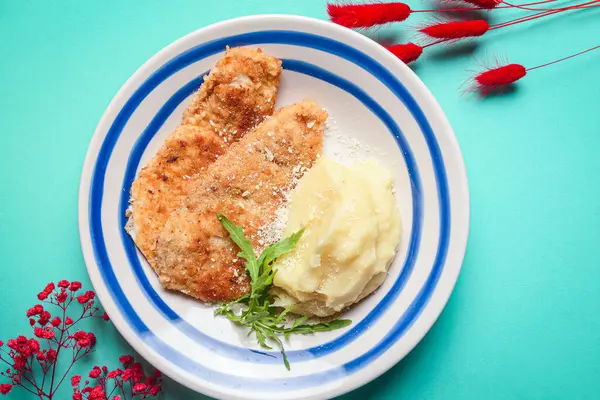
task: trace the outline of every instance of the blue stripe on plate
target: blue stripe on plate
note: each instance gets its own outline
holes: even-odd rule
[[[283,69],[312,76],[329,83],[351,94],[360,101],[383,122],[397,142],[405,160],[411,181],[413,209],[413,217],[412,232],[406,258],[400,274],[386,295],[366,317],[342,335],[334,340],[311,348],[288,352],[288,357],[291,362],[304,361],[324,356],[338,350],[356,339],[385,312],[397,297],[412,272],[420,242],[422,219],[422,202],[420,178],[412,152],[400,129],[391,116],[374,100],[360,88],[347,80],[319,67],[302,61],[283,59]],[[124,229],[121,229],[122,242],[135,275],[150,302],[178,329],[198,343],[215,352],[235,359],[260,363],[282,363],[280,352],[261,351],[262,356],[250,353],[248,348],[235,346],[212,337],[195,328],[177,314],[156,292],[149,281],[138,258],[134,243]],[[142,156],[149,143],[178,105],[197,89],[202,81],[200,77],[185,85],[174,94],[157,113],[135,144],[130,154],[125,173],[120,202],[120,226],[124,228],[126,221],[125,212],[128,208],[129,192]]]
[[[418,317],[429,299],[442,272],[448,245],[450,225],[448,186],[441,152],[432,130],[423,112],[404,86],[384,67],[372,58],[343,43],[313,34],[289,31],[264,31],[226,37],[197,46],[182,53],[168,62],[151,75],[135,92],[125,104],[113,122],[100,149],[92,178],[90,193],[90,230],[96,261],[106,285],[123,315],[147,346],[177,366],[202,378],[227,387],[277,390],[303,388],[320,385],[337,379],[366,366],[396,342]],[[260,43],[275,43],[297,45],[322,50],[350,61],[368,71],[383,83],[405,104],[417,122],[429,147],[435,173],[439,199],[441,235],[434,264],[425,284],[406,312],[379,343],[359,357],[339,367],[306,376],[269,380],[269,385],[264,386],[264,382],[237,377],[211,370],[175,350],[152,333],[135,312],[123,293],[110,264],[103,237],[101,221],[101,210],[106,166],[116,142],[129,117],[141,102],[159,83],[178,70],[192,63],[198,58],[220,52],[226,45],[239,46]]]

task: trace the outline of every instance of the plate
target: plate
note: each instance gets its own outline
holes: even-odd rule
[[[368,382],[395,365],[421,340],[444,308],[459,274],[467,242],[469,221],[468,185],[463,160],[455,136],[441,108],[417,76],[381,46],[357,33],[324,21],[295,16],[264,15],[227,20],[191,33],[163,49],[142,66],[117,93],[98,124],[85,159],[79,194],[79,221],[82,249],[89,274],[103,306],[122,335],[144,358],[176,381],[208,396],[225,399],[316,399],[336,397]],[[286,345],[292,369],[287,372],[277,351],[265,351],[256,345],[255,340],[223,318],[214,318],[212,308],[189,298],[163,290],[155,276],[124,230],[130,186],[138,170],[151,158],[167,135],[179,124],[186,102],[202,81],[203,76],[223,54],[226,46],[256,46],[283,60],[283,70],[277,106],[286,105],[310,96],[325,108],[330,115],[324,143],[324,154],[344,163],[360,157],[372,157],[394,174],[397,199],[403,222],[403,236],[398,253],[381,288],[347,313],[353,324],[343,330],[294,337]]]

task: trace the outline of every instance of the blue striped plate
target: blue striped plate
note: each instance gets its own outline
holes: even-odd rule
[[[357,33],[326,22],[295,16],[263,15],[225,21],[193,32],[165,48],[143,65],[118,92],[99,123],[89,147],[82,174],[79,198],[79,219],[81,244],[89,273],[99,297],[117,328],[133,347],[159,369],[182,384],[213,397],[228,399],[315,399],[335,397],[367,383],[396,364],[421,340],[443,309],[458,276],[466,246],[469,223],[469,198],[466,174],[460,150],[450,126],[437,102],[412,71],[376,43]],[[395,175],[398,205],[403,219],[403,236],[399,251],[382,288],[346,314],[354,323],[343,330],[292,338],[287,345],[292,370],[284,369],[278,351],[266,352],[256,346],[255,340],[222,318],[214,318],[212,309],[191,299],[165,291],[124,230],[129,189],[138,170],[152,157],[166,136],[178,125],[188,97],[199,87],[202,77],[223,54],[226,46],[256,46],[283,60],[283,71],[277,106],[312,97],[328,111],[330,118],[324,153],[332,158],[372,157]],[[349,150],[339,138],[355,137],[363,145]]]

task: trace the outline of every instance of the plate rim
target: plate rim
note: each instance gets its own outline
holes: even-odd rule
[[[140,75],[153,70],[150,65],[165,56],[180,43],[206,30],[225,25],[273,19],[314,23],[350,36],[372,46],[384,49],[371,39],[351,30],[314,18],[281,14],[261,14],[230,19],[211,24],[191,32],[174,41],[156,53],[134,72],[119,89],[107,107],[97,125],[87,150],[80,178],[78,201],[79,232],[81,245],[87,270],[95,290],[101,300],[109,300],[102,305],[112,314],[121,314],[104,284],[97,265],[91,243],[94,238],[85,236],[89,233],[89,190],[97,156],[107,133],[103,126],[109,124],[120,109],[125,93],[135,88]],[[445,275],[446,288],[441,294],[440,290],[435,290],[427,305],[429,317],[425,324],[411,334],[412,340],[407,344],[404,352],[381,358],[379,368],[373,368],[366,378],[359,380],[345,380],[339,387],[327,390],[323,395],[336,396],[354,390],[381,375],[398,363],[417,345],[431,328],[440,315],[453,291],[464,260],[470,230],[470,198],[466,170],[463,157],[456,137],[445,114],[431,93],[424,84],[410,68],[394,58],[395,64],[406,71],[416,85],[420,94],[432,109],[442,128],[437,130],[444,132],[444,153],[453,154],[453,171],[464,184],[454,187],[449,199],[457,197],[464,201],[461,211],[463,219],[458,222],[463,228],[461,237],[456,237],[456,231],[449,236],[457,238],[452,248],[456,254],[451,276]],[[119,319],[111,321],[119,332],[136,351],[152,364],[161,366],[161,370],[177,382],[195,391],[199,391],[198,384],[194,385],[193,380],[179,374],[177,370],[163,363],[163,359],[144,344],[126,322]],[[220,398],[238,398],[236,397],[222,397],[225,393],[203,386],[201,393]],[[379,53],[384,57],[393,57],[390,53]]]

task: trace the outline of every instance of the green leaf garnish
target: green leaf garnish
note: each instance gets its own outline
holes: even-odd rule
[[[222,214],[217,214],[218,219],[229,234],[231,239],[241,249],[237,256],[246,260],[245,267],[251,281],[251,292],[239,298],[216,309],[215,314],[224,316],[234,323],[249,328],[249,335],[254,332],[259,345],[266,349],[272,349],[268,341],[276,343],[280,349],[285,366],[289,371],[290,367],[280,335],[287,339],[292,334],[307,334],[334,330],[342,328],[352,324],[350,320],[341,319],[308,325],[309,316],[291,316],[289,308],[284,309],[272,306],[273,300],[269,292],[271,288],[276,271],[273,270],[273,262],[279,257],[294,250],[304,231],[303,229],[282,240],[267,247],[257,259],[251,244],[244,234],[242,229]],[[233,304],[242,304],[242,313],[236,314],[232,308]],[[287,321],[293,318],[293,322]]]
[[[232,240],[241,250],[237,255],[237,256],[246,260],[246,268],[250,276],[252,281],[257,279],[259,271],[259,265],[257,262],[251,243],[245,236],[241,228],[235,224],[222,214],[217,214],[217,218],[228,232]]]

